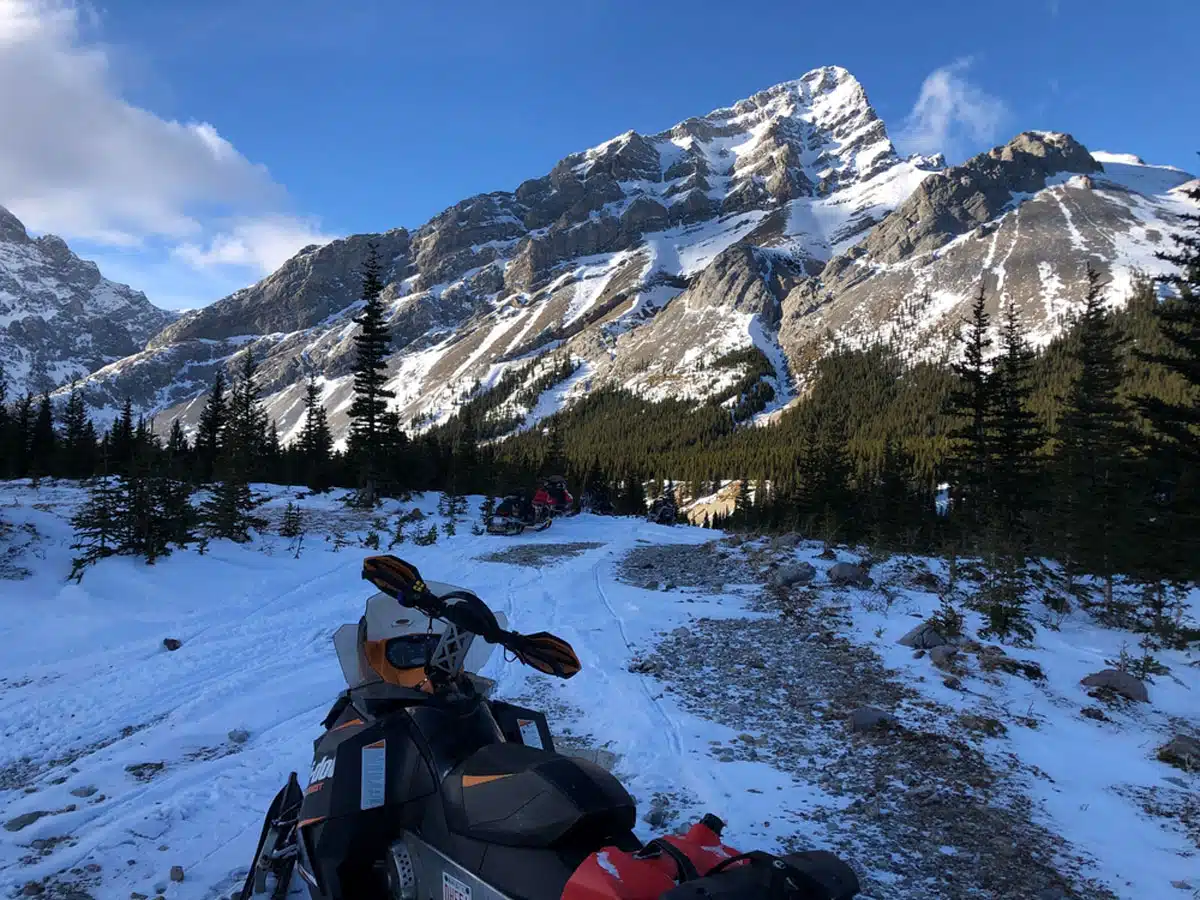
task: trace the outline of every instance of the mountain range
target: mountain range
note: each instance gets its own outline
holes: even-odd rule
[[[78,378],[86,401],[102,423],[128,398],[162,426],[175,418],[193,427],[217,368],[235,369],[242,349],[254,347],[266,403],[286,442],[300,427],[304,375],[318,372],[335,433],[345,433],[361,270],[372,242],[382,259],[393,350],[388,367],[402,421],[414,428],[444,421],[466,400],[501,381],[538,390],[516,391],[493,414],[508,427],[525,428],[597,385],[617,385],[646,396],[718,400],[748,419],[766,419],[797,397],[812,362],[834,345],[893,338],[914,358],[944,356],[967,304],[983,283],[993,311],[1011,301],[1035,344],[1050,341],[1081,301],[1084,268],[1089,263],[1107,276],[1110,301],[1121,303],[1135,272],[1157,273],[1177,214],[1197,207],[1183,192],[1193,175],[1124,154],[1090,151],[1066,133],[1028,131],[955,167],[938,157],[900,156],[856,78],[830,65],[654,135],[627,133],[560,161],[550,172],[515,188],[467,198],[413,231],[402,228],[306,247],[258,283],[185,315],[157,309],[140,293],[104,279],[53,235],[30,239],[17,219],[0,207],[0,356],[14,393]],[[569,357],[574,373],[549,387],[545,375]]]

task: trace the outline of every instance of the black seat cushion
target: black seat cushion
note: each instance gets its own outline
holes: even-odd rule
[[[633,828],[637,816],[634,800],[615,777],[596,764],[517,743],[500,743],[483,746],[450,772],[442,784],[449,830],[466,837],[508,846],[545,848],[583,841],[605,841]]]

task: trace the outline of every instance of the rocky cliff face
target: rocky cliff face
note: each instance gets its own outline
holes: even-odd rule
[[[1162,272],[1154,252],[1168,247],[1167,235],[1179,213],[1196,207],[1179,189],[1192,176],[1170,167],[1151,167],[1134,158],[1103,153],[1091,154],[1067,134],[1026,132],[1006,144],[925,180],[909,199],[862,242],[829,262],[822,274],[797,287],[785,301],[781,339],[795,365],[820,353],[821,336],[830,330],[852,345],[889,335],[909,347],[916,358],[946,354],[955,325],[982,283],[995,317],[1002,304],[1014,303],[1035,344],[1047,343],[1081,302],[1085,267],[1090,264],[1108,279],[1110,301],[1124,300],[1134,271]]]
[[[84,376],[113,361],[142,350],[148,339],[173,320],[175,314],[153,306],[142,293],[103,278],[94,262],[79,259],[59,237],[52,235],[30,238],[21,222],[6,209],[0,206],[0,357],[10,396],[43,391]]]
[[[598,383],[614,383],[651,396],[722,397],[754,367],[775,391],[766,415],[793,397],[828,328],[850,341],[896,333],[934,353],[958,310],[984,277],[995,295],[1018,302],[1041,337],[1053,332],[1072,303],[1084,259],[1095,259],[1115,276],[1114,294],[1134,265],[1149,268],[1184,200],[1174,189],[1190,175],[1123,157],[1090,153],[1067,135],[1031,132],[950,170],[940,158],[899,157],[859,83],[845,69],[826,67],[655,135],[627,134],[562,160],[550,173],[508,190],[465,199],[415,230],[362,235],[303,251],[271,276],[169,326],[143,350],[89,377],[88,398],[97,409],[114,411],[126,395],[167,423],[176,415],[192,423],[216,367],[236,367],[235,357],[248,342],[263,360],[264,389],[285,439],[299,423],[300,359],[324,373],[332,425],[345,425],[359,271],[369,239],[378,243],[387,267],[385,292],[393,337],[392,384],[405,421],[436,422],[513,367],[526,367],[552,352],[569,354],[581,364],[576,376],[525,411],[529,423]],[[761,351],[754,364],[745,362],[749,347]]]

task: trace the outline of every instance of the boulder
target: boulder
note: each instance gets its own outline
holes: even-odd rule
[[[897,725],[898,721],[893,715],[872,707],[863,707],[853,711],[848,717],[847,722],[850,730],[856,732],[865,732],[880,729],[888,729]]]
[[[1124,696],[1133,701],[1148,703],[1149,699],[1147,689],[1143,682],[1129,673],[1114,669],[1105,669],[1081,679],[1081,684],[1090,687],[1104,688]]]
[[[836,584],[847,584],[863,587],[871,585],[871,580],[866,571],[859,566],[844,562],[839,562],[829,568],[827,575],[830,582]]]
[[[779,551],[788,551],[796,549],[801,543],[802,539],[800,535],[794,532],[790,532],[775,537],[772,541],[772,549]]]
[[[908,632],[897,641],[901,645],[918,649],[928,650],[933,648],[951,644],[951,640],[941,633],[933,621],[928,620],[921,623]]]
[[[1169,764],[1188,770],[1200,770],[1200,739],[1188,735],[1178,734],[1156,752],[1158,759]]]
[[[185,878],[183,866],[175,865],[171,867],[169,875],[171,881],[176,882],[183,882]]]
[[[772,575],[771,582],[774,586],[786,587],[798,584],[808,584],[816,577],[816,570],[812,565],[806,562],[782,566]]]
[[[177,639],[168,637],[163,639],[163,646],[169,651],[174,651],[180,648],[182,645],[181,641]]]

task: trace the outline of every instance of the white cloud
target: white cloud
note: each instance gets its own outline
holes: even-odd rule
[[[953,162],[969,152],[977,152],[981,145],[994,141],[1001,127],[1008,117],[1008,111],[1002,100],[988,94],[968,81],[964,75],[972,62],[968,57],[937,69],[925,78],[918,98],[897,138],[897,142],[908,151],[930,154],[942,152]]]
[[[0,0],[0,193],[0,201],[35,232],[51,232],[99,246],[137,248],[153,244],[184,244],[179,257],[200,264],[228,263],[263,273],[264,267],[287,257],[286,249],[326,240],[310,222],[287,217],[288,195],[263,166],[250,162],[209,123],[168,121],[123,100],[113,74],[112,60],[106,47],[85,40],[84,29],[95,24],[92,11],[69,0]],[[237,223],[229,235],[213,235],[218,223],[231,220]]]
[[[333,240],[335,236],[321,234],[313,223],[288,216],[277,215],[239,221],[228,231],[217,235],[204,246],[189,242],[176,247],[175,255],[197,268],[207,268],[217,266],[240,266],[254,269],[264,274],[274,271],[298,250],[309,244],[323,244]]]

